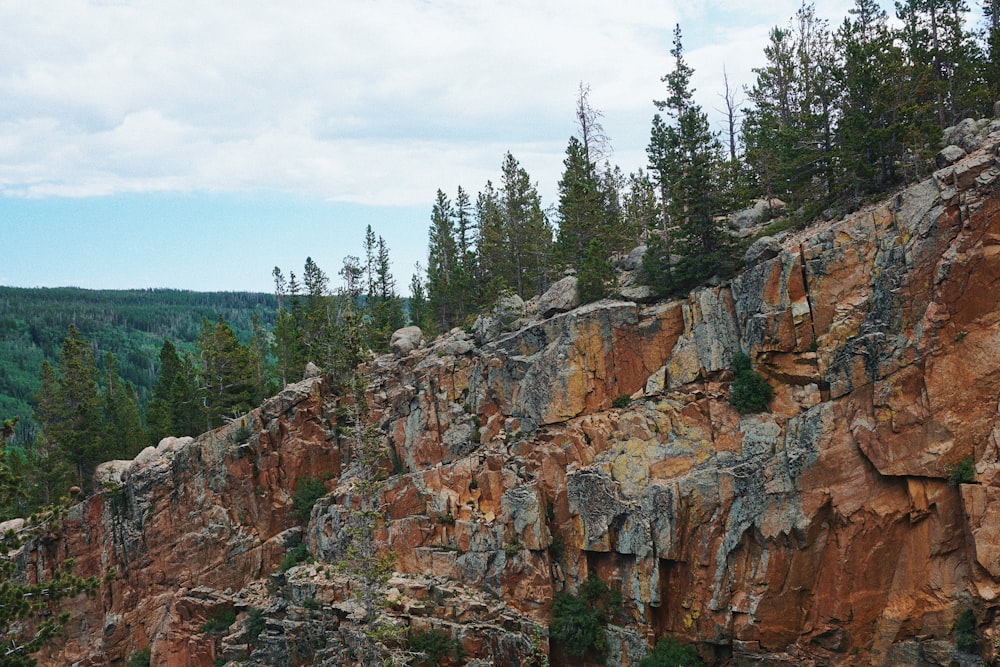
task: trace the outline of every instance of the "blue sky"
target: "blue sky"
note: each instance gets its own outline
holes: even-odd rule
[[[399,290],[405,292],[415,261],[425,262],[429,212],[438,187],[453,196],[458,184],[474,195],[490,179],[497,180],[504,152],[511,151],[537,183],[545,204],[554,204],[566,141],[573,132],[573,107],[580,82],[587,83],[614,150],[613,161],[627,173],[643,166],[653,99],[662,96],[661,76],[669,70],[671,30],[680,21],[699,101],[708,111],[721,106],[723,66],[735,87],[750,81],[771,26],[788,23],[799,2],[639,0],[612,3],[581,0],[302,0],[292,3],[254,1],[51,0],[0,4],[0,231],[4,256],[0,263],[0,285],[270,291],[272,267],[298,271],[309,255],[334,278],[346,254],[358,254],[367,223],[390,245]],[[816,11],[837,25],[853,2],[824,0]]]

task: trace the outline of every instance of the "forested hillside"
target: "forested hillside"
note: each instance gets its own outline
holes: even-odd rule
[[[30,441],[35,427],[32,417],[34,398],[40,387],[39,371],[44,360],[55,366],[69,325],[73,324],[92,346],[99,364],[103,364],[106,353],[111,352],[117,361],[120,377],[134,387],[141,404],[148,400],[155,380],[160,350],[165,340],[170,340],[182,350],[193,350],[205,317],[213,322],[220,316],[227,320],[241,341],[248,342],[252,334],[252,318],[256,313],[263,327],[270,329],[273,325],[277,309],[276,297],[271,294],[236,292],[205,293],[162,289],[140,290],[88,290],[76,288],[30,288],[0,287],[0,413],[5,418],[20,417],[16,442]]]

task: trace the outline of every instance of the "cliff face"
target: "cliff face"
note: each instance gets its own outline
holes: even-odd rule
[[[533,627],[547,624],[553,594],[575,589],[592,572],[621,588],[626,602],[610,628],[610,664],[633,664],[655,638],[667,633],[696,644],[705,659],[717,664],[946,665],[954,658],[954,620],[966,609],[974,609],[990,656],[1000,575],[1000,364],[1000,184],[995,157],[1000,136],[991,136],[982,148],[887,202],[781,239],[730,284],[653,305],[607,300],[544,319],[505,311],[481,322],[479,340],[458,330],[412,352],[376,358],[369,366],[371,421],[388,434],[399,468],[384,490],[389,524],[379,535],[397,555],[390,614],[414,628],[440,628],[462,643],[469,664],[516,665],[531,648]],[[66,641],[42,656],[43,664],[113,665],[137,648],[152,645],[154,665],[210,665],[220,656],[263,664],[338,664],[351,654],[344,632],[353,612],[331,567],[343,548],[343,506],[350,503],[348,441],[337,434],[335,398],[321,379],[296,384],[247,417],[252,436],[236,443],[236,426],[146,451],[135,462],[106,467],[112,488],[76,507],[60,531],[32,544],[22,556],[32,572],[44,572],[53,557],[76,556],[78,574],[113,572],[95,598],[76,600]],[[332,494],[317,504],[303,535],[316,563],[269,578],[298,530],[290,493],[302,477],[326,478]],[[740,415],[727,402],[732,356],[745,350],[776,391],[769,413]],[[267,627],[250,647],[237,622],[223,641],[199,630],[215,609],[265,608]],[[949,469],[971,456],[976,483],[948,486]]]

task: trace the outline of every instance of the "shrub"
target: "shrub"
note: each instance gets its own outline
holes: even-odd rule
[[[974,483],[975,473],[974,459],[971,455],[962,459],[957,463],[946,468],[947,479],[950,486],[956,487],[960,484]]]
[[[518,539],[513,539],[503,544],[503,550],[508,557],[514,557],[524,549],[523,545]]]
[[[149,667],[151,658],[151,649],[147,647],[131,654],[125,663],[124,667]]]
[[[293,507],[296,514],[302,522],[308,522],[312,508],[319,499],[326,495],[327,491],[326,487],[322,480],[314,478],[302,478],[297,482],[293,498]]]
[[[309,559],[310,555],[306,545],[301,541],[293,545],[283,558],[278,567],[278,573],[281,574],[286,572],[293,567]]]
[[[734,378],[730,387],[730,403],[741,413],[747,413],[760,412],[766,409],[768,404],[773,397],[773,389],[762,375],[752,370],[750,359],[747,355],[741,352],[734,355],[732,367]]]
[[[621,605],[621,594],[617,591],[611,591],[603,581],[592,573],[586,582],[581,585],[579,597],[564,591],[556,595],[553,600],[550,636],[561,644],[568,655],[578,657],[590,654],[602,659],[606,656],[608,649],[604,628],[610,619],[610,615]]]
[[[464,652],[459,642],[451,637],[448,633],[441,630],[417,630],[407,633],[407,647],[409,651],[424,655],[414,664],[421,665],[434,665],[446,658],[451,658],[460,662],[464,656]]]
[[[234,609],[230,608],[218,610],[212,613],[206,618],[206,622],[201,627],[201,631],[209,634],[220,635],[226,632],[236,620],[236,613]]]
[[[233,435],[233,441],[236,443],[243,443],[248,441],[252,434],[251,428],[247,423],[246,419],[242,419],[239,426]]]
[[[632,398],[627,394],[623,394],[613,399],[611,407],[621,409],[628,407],[630,405]]]
[[[438,524],[448,526],[454,526],[456,521],[454,516],[449,510],[447,513],[443,514],[437,516],[436,520]]]
[[[955,641],[957,649],[965,653],[975,653],[978,642],[978,635],[976,625],[976,619],[974,613],[971,609],[967,609],[962,612],[957,621],[955,627]]]
[[[316,610],[320,609],[322,605],[321,605],[320,601],[315,598],[307,598],[303,600],[302,605],[305,609],[310,610]]]
[[[671,637],[663,637],[657,643],[652,652],[638,663],[638,667],[703,667],[703,662],[691,646],[683,643]]]
[[[248,611],[248,615],[245,622],[245,626],[248,638],[248,643],[253,644],[255,643],[265,628],[266,622],[263,610],[252,606]]]

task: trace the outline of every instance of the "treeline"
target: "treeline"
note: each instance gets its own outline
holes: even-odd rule
[[[4,516],[23,516],[62,497],[73,485],[90,492],[96,467],[105,460],[128,459],[167,436],[194,436],[239,418],[290,382],[301,380],[310,361],[338,382],[350,377],[369,350],[385,351],[392,331],[405,324],[404,301],[397,295],[386,243],[368,227],[364,243],[364,259],[348,256],[340,272],[342,286],[333,291],[327,274],[309,257],[300,276],[274,268],[276,294],[272,298],[277,309],[270,326],[252,310],[239,312],[249,314],[249,334],[244,342],[225,316],[203,317],[192,345],[162,338],[155,362],[149,365],[153,380],[147,400],[142,400],[134,384],[122,375],[118,358],[89,339],[74,323],[69,325],[54,361],[40,360],[31,416],[38,427],[7,448],[6,461],[23,486],[14,506],[0,508]],[[95,326],[94,332],[108,333]]]
[[[982,22],[971,30],[972,11],[965,0],[897,0],[894,23],[876,0],[857,0],[846,18],[834,27],[816,15],[814,4],[804,3],[786,25],[774,27],[764,48],[765,65],[754,70],[755,81],[743,91],[723,89],[725,128],[721,134],[711,130],[707,115],[693,99],[692,68],[686,63],[679,26],[674,33],[672,70],[664,76],[665,98],[656,102],[645,166],[626,176],[609,161],[610,146],[583,84],[576,103],[576,134],[568,141],[557,205],[544,207],[533,182],[511,153],[504,157],[499,185],[490,182],[473,198],[460,186],[453,199],[439,190],[432,210],[427,271],[413,276],[414,317],[427,329],[444,330],[464,323],[506,291],[527,298],[540,293],[568,270],[575,272],[584,302],[604,296],[615,281],[609,260],[612,253],[646,242],[645,280],[665,295],[681,294],[705,281],[730,277],[742,248],[732,234],[728,215],[762,199],[773,214],[787,210],[785,226],[804,225],[826,210],[850,211],[868,198],[929,175],[943,129],[967,117],[989,117],[1000,94],[1000,0],[985,0],[978,8]]]
[[[14,443],[30,442],[36,436],[37,424],[32,418],[34,398],[40,387],[39,370],[44,360],[55,366],[70,323],[94,348],[99,368],[103,366],[106,353],[113,353],[117,363],[117,371],[124,381],[132,385],[141,405],[149,401],[156,376],[159,350],[164,340],[169,338],[181,351],[193,351],[205,317],[212,321],[222,315],[243,342],[249,341],[252,335],[252,321],[255,313],[263,328],[270,330],[276,317],[277,301],[273,294],[233,292],[204,293],[162,289],[140,290],[88,290],[76,288],[24,288],[0,287],[0,415],[19,418]]]

